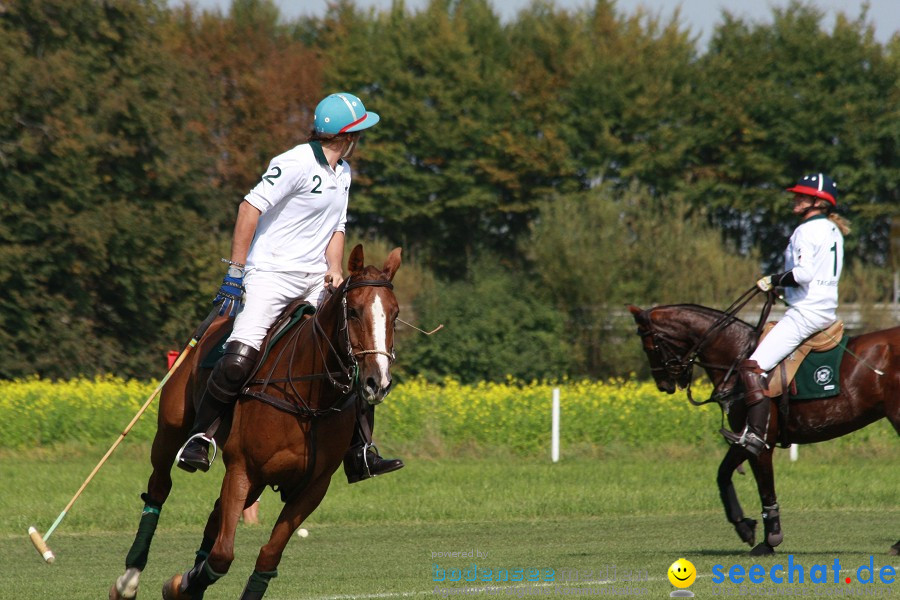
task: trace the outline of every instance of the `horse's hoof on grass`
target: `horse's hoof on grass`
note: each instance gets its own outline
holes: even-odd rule
[[[162,592],[162,596],[163,600],[191,600],[190,596],[181,594],[180,589],[182,578],[182,574],[177,574],[171,578],[163,585]]]
[[[897,543],[892,546],[889,550],[889,555],[893,556],[897,556],[900,555],[900,541],[897,542]]]
[[[117,588],[116,583],[113,583],[109,591],[109,600],[127,600],[122,596],[121,596]]]
[[[764,542],[762,542],[753,548],[750,553],[751,556],[762,556],[771,555],[775,554],[775,549],[771,546]]]
[[[757,525],[757,521],[749,518],[745,518],[734,525],[737,532],[742,541],[748,544],[752,548],[755,544],[755,529]]]

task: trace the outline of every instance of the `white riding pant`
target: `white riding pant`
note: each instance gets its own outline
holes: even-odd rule
[[[755,360],[761,369],[767,372],[773,369],[799,346],[803,340],[833,324],[836,320],[835,314],[823,314],[804,309],[789,308],[784,315],[760,343],[749,359]]]
[[[268,330],[287,305],[296,299],[301,298],[317,307],[325,295],[325,272],[317,273],[263,271],[251,268],[244,275],[245,303],[235,318],[233,330],[227,341],[238,341],[259,350]]]

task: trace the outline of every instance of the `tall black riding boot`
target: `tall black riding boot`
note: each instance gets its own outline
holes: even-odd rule
[[[747,409],[746,425],[740,435],[724,429],[719,430],[728,442],[742,446],[756,457],[769,446],[765,442],[767,435],[770,415],[771,399],[763,392],[767,387],[767,383],[764,377],[765,373],[759,366],[756,361],[747,359],[739,365],[739,371],[746,391],[745,402]]]
[[[344,458],[344,470],[349,484],[401,469],[405,464],[399,459],[384,459],[378,453],[377,449],[372,442],[371,432],[374,425],[374,406],[369,405],[362,413],[357,415],[357,423],[351,442],[351,446]]]
[[[225,354],[216,364],[210,377],[196,414],[190,437],[185,445],[178,454],[177,463],[179,467],[189,472],[199,470],[207,472],[211,464],[208,454],[210,444],[214,442],[214,436],[221,420],[225,418],[237,399],[244,384],[250,376],[255,365],[259,352],[250,346],[239,342],[229,342],[225,347]]]

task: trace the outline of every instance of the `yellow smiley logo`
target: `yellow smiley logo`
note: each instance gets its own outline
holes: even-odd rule
[[[681,588],[686,588],[692,585],[696,578],[697,572],[693,564],[684,558],[680,558],[669,567],[668,574],[669,581],[676,587]]]

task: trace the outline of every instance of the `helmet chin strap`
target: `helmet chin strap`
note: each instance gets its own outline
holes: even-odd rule
[[[349,145],[345,151],[342,155],[342,158],[347,158],[351,156],[355,148],[358,137],[352,137]]]

